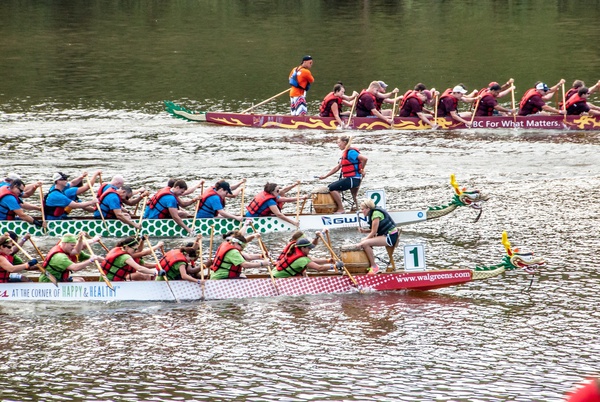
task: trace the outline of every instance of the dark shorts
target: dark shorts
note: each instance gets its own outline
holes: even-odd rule
[[[328,186],[329,191],[345,191],[354,188],[359,187],[361,182],[361,179],[353,178],[344,178],[342,179],[332,183]]]
[[[396,229],[395,232],[391,233],[388,233],[386,237],[386,243],[388,247],[393,247],[395,246],[399,236],[399,230]]]

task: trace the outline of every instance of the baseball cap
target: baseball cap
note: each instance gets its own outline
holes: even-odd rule
[[[302,59],[302,61],[308,61],[313,59],[312,56],[308,55],[305,55]]]
[[[386,89],[388,86],[385,82],[381,81],[378,81],[379,85],[384,89]]]
[[[467,90],[463,87],[459,85],[458,85],[453,88],[452,92],[456,92],[464,94],[468,93],[467,92]]]
[[[61,242],[64,243],[77,243],[77,236],[76,236],[72,234],[66,234],[61,238]]]
[[[297,240],[296,245],[298,247],[308,247],[311,249],[315,247],[315,246],[309,239],[305,238],[301,238]]]
[[[67,180],[68,178],[68,176],[60,172],[58,172],[54,174],[52,178],[53,182],[55,182],[59,180]]]
[[[549,91],[549,88],[545,83],[541,82],[537,84],[535,88],[537,90],[542,90],[546,92]]]
[[[21,179],[20,176],[15,173],[9,173],[8,175],[7,173],[6,179],[13,181],[15,180],[19,180]]]
[[[231,188],[228,182],[220,182],[219,185],[219,189],[223,189],[227,191],[230,194],[232,194]]]

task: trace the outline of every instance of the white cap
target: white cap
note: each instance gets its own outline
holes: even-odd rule
[[[60,172],[58,172],[54,174],[52,178],[52,181],[55,182],[59,180],[67,180],[68,178],[68,176]]]
[[[19,180],[21,179],[20,176],[15,173],[9,173],[8,175],[7,173],[6,179],[13,181],[15,180]]]
[[[459,85],[453,88],[452,92],[465,94],[467,93],[467,89],[466,91],[465,88]]]
[[[544,83],[541,82],[536,85],[535,89],[540,90],[547,91],[545,92],[549,91],[549,87]]]

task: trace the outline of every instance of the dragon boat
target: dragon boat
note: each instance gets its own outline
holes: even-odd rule
[[[35,236],[44,236],[59,237],[67,233],[76,234],[83,231],[92,236],[113,237],[118,238],[135,235],[136,229],[116,219],[94,219],[85,218],[51,221],[46,221],[46,228],[39,228],[21,220],[5,221],[0,221],[0,234],[10,230],[20,236],[28,233]],[[451,174],[451,185],[454,190],[454,196],[448,204],[433,206],[420,210],[390,211],[390,214],[398,226],[406,225],[442,217],[451,213],[459,207],[466,206],[481,211],[483,202],[489,198],[478,190],[471,190],[461,189],[455,180],[455,176]],[[311,213],[299,215],[299,230],[314,230],[348,228],[353,228],[367,224],[366,218],[360,214]],[[240,223],[234,219],[222,218],[211,218],[194,220],[190,218],[183,221],[190,227],[194,227],[196,232],[205,236],[210,236],[214,226],[214,234],[224,234],[230,231],[240,229]],[[186,237],[190,235],[172,219],[143,220],[141,233],[153,237]],[[295,226],[274,216],[251,218],[255,230],[259,233],[286,232],[296,230]],[[313,193],[313,206],[315,210],[320,206],[327,208],[328,204],[318,204],[318,194]]]
[[[194,122],[204,122],[227,126],[263,128],[337,130],[337,123],[333,117],[308,116],[297,116],[270,114],[259,114],[216,112],[205,111],[195,112],[169,101],[165,101],[166,110],[175,117]],[[475,117],[472,127],[486,129],[508,129],[512,128],[529,129],[580,130],[600,130],[600,118],[592,116],[531,115],[511,117],[507,116]],[[419,118],[401,117],[395,117],[392,127],[387,123],[378,119],[353,117],[348,128],[354,130],[428,130],[432,127],[424,123]],[[437,122],[439,129],[445,130],[466,129],[465,124],[454,120],[450,118],[438,117]],[[348,119],[344,118],[344,123],[348,124]]]
[[[247,279],[214,281],[206,280],[195,283],[184,281],[168,281],[113,282],[110,288],[96,276],[87,276],[85,282],[60,283],[56,286],[51,283],[28,282],[0,284],[0,302],[13,301],[168,301],[182,300],[189,301],[258,298],[280,296],[291,296],[336,293],[395,291],[425,291],[464,284],[476,280],[482,280],[498,276],[507,271],[522,269],[531,275],[547,264],[543,258],[533,256],[533,252],[522,252],[512,248],[505,231],[501,239],[507,253],[499,264],[477,266],[473,269],[463,268],[419,271],[415,272],[402,271],[381,273],[376,275],[356,274],[351,276],[334,273],[324,273],[310,274],[306,277],[279,278],[273,279],[267,274],[248,275]]]

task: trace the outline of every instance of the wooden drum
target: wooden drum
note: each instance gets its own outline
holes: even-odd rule
[[[357,245],[347,245],[341,247],[341,258],[349,272],[359,274],[365,274],[370,267],[370,265],[366,254],[361,246]]]
[[[313,189],[312,198],[313,207],[316,213],[323,214],[327,214],[332,213],[336,211],[337,207],[327,187],[320,187]]]

